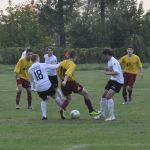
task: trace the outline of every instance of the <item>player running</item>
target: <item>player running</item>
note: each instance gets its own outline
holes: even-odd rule
[[[107,48],[106,47],[103,51],[103,54],[106,59],[108,62],[108,69],[105,71],[103,71],[105,75],[110,75],[110,79],[105,87],[105,90],[102,96],[100,104],[101,104],[100,114],[94,118],[97,119],[101,119],[105,117],[105,109],[106,105],[108,105],[109,117],[105,120],[108,121],[112,121],[116,119],[114,113],[114,102],[113,97],[117,92],[118,94],[124,82],[124,80],[122,70],[120,65],[118,61],[118,60],[113,57],[111,49]]]
[[[26,56],[20,59],[19,60],[15,67],[14,73],[15,71],[16,75],[17,87],[16,104],[16,109],[20,109],[20,108],[19,104],[22,91],[22,88],[26,88],[27,93],[28,105],[28,109],[32,109],[31,102],[32,104],[31,88],[31,87],[28,74],[28,70],[29,68],[32,64],[31,58],[32,54],[32,50],[30,49],[29,48],[26,52]]]
[[[49,79],[52,84],[52,86],[53,86],[60,97],[63,97],[62,94],[61,90],[58,88],[58,81],[56,69],[48,69],[47,71]],[[58,62],[57,63],[57,58],[53,53],[53,49],[50,47],[48,47],[47,52],[48,53],[44,55],[45,63],[48,64],[57,64]]]
[[[42,120],[47,120],[47,96],[51,96],[56,102],[59,107],[61,107],[63,102],[63,100],[58,96],[57,96],[54,88],[48,77],[47,70],[48,69],[55,69],[59,67],[60,65],[61,64],[50,65],[52,64],[40,63],[40,61],[39,56],[37,54],[33,54],[31,59],[32,59],[33,64],[32,65],[29,69],[30,80],[35,82],[36,88],[36,90],[40,98],[42,99],[41,104]]]
[[[124,80],[123,90],[122,94],[124,99],[124,103],[122,104],[127,104],[128,100],[130,102],[132,99],[132,92],[133,86],[136,80],[136,77],[140,70],[140,74],[143,79],[143,73],[142,64],[140,60],[139,56],[138,56],[134,54],[132,53],[134,53],[134,49],[131,47],[130,46],[127,50],[127,55],[124,56],[119,59],[119,61],[121,65],[122,67],[123,65],[124,71],[124,78],[125,82]],[[127,96],[128,94],[128,98]]]
[[[64,111],[70,102],[72,98],[71,97],[72,92],[76,93],[84,97],[84,101],[89,111],[89,115],[91,116],[95,116],[99,114],[98,113],[94,111],[91,101],[91,100],[87,91],[83,86],[76,81],[74,73],[75,73],[76,65],[75,63],[76,59],[76,54],[73,50],[70,54],[69,59],[65,60],[61,62],[60,63],[61,66],[59,67],[57,72],[62,82],[61,85],[62,92],[63,94],[67,99],[68,100],[65,100],[62,106],[63,110],[60,111],[60,112],[62,119],[65,119],[64,112]]]

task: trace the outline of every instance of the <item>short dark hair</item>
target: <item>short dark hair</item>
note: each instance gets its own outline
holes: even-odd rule
[[[134,50],[133,46],[128,46],[127,50],[129,48],[130,48]]]
[[[26,50],[26,55],[28,52],[32,52],[32,50],[29,46]]]
[[[76,56],[76,52],[75,51],[71,51],[69,56],[71,57],[69,58],[75,58]]]
[[[49,50],[53,51],[53,48],[51,47],[47,47],[47,52]]]
[[[38,54],[33,54],[31,58],[32,62],[35,62],[39,56]]]
[[[104,48],[102,53],[104,54],[102,55],[107,55],[112,56],[113,54],[112,50],[109,48]]]

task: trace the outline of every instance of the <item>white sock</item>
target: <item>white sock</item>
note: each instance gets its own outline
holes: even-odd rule
[[[114,117],[114,103],[113,99],[109,99],[108,102],[108,107],[109,113],[109,117]]]
[[[61,107],[63,103],[63,99],[61,98],[57,95],[56,96],[55,101],[57,105],[61,108]]]
[[[56,91],[57,93],[57,95],[61,98],[63,98],[63,96],[62,92],[58,87]]]
[[[100,108],[100,110],[102,115],[105,115],[105,108],[107,103],[107,99],[105,98],[101,98],[100,105],[101,110]]]
[[[46,112],[47,114],[47,101],[43,101],[42,99],[41,103],[41,107],[42,117],[47,117]]]

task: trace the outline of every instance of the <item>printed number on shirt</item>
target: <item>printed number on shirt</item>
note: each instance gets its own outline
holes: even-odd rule
[[[36,77],[37,81],[43,79],[43,75],[41,70],[39,69],[40,70],[36,70],[34,73],[35,77]]]

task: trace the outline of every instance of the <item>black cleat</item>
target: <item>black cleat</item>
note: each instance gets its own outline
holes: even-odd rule
[[[66,118],[64,112],[64,110],[60,110],[60,115],[62,120],[65,120]]]
[[[47,120],[47,117],[42,117],[42,120]]]

